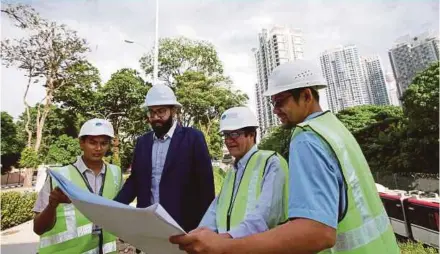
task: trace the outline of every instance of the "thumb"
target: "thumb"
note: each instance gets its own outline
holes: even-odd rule
[[[204,227],[201,227],[197,228],[189,232],[188,234],[191,234],[201,232],[206,230],[210,230],[208,228]]]

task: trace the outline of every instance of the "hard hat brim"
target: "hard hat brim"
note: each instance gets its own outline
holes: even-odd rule
[[[319,84],[321,85],[309,85],[299,86],[292,88],[292,86],[291,85],[287,85],[276,89],[270,89],[266,90],[263,94],[263,96],[269,97],[283,92],[295,89],[302,88],[312,88],[316,90],[319,90],[327,87],[327,85],[323,84]]]
[[[160,106],[169,106],[167,105],[175,106],[181,108],[182,106],[179,102],[173,101],[175,102],[165,103],[167,102],[163,103],[162,102],[160,103],[145,103],[141,106],[143,107]]]
[[[259,125],[246,125],[244,126],[235,126],[220,128],[219,133],[223,132],[224,131],[234,131],[249,127],[252,127],[259,128]]]

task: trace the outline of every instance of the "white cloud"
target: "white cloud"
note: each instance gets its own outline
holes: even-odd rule
[[[249,94],[251,107],[255,109],[254,86],[256,80],[255,65],[251,50],[258,45],[258,32],[262,29],[274,24],[287,25],[303,30],[305,42],[305,57],[316,59],[322,51],[339,45],[357,44],[361,55],[380,54],[386,69],[390,69],[387,51],[397,38],[408,33],[417,34],[429,29],[438,31],[439,2],[435,0],[415,1],[398,0],[394,1],[355,1],[343,0],[327,1],[323,0],[303,1],[270,0],[254,1],[237,1],[201,0],[183,1],[161,0],[159,25],[161,37],[184,35],[194,39],[203,39],[211,41],[215,46],[224,65],[226,74],[232,78],[236,87]],[[139,58],[150,49],[154,41],[155,1],[121,1],[90,0],[86,1],[32,1],[33,5],[44,17],[67,24],[89,41],[92,51],[87,58],[100,69],[103,81],[107,81],[111,74],[121,68],[128,67],[139,69]],[[1,108],[16,117],[23,111],[22,98],[26,81],[22,73],[13,69],[7,69],[2,66],[1,89]],[[2,38],[18,37],[23,34],[17,29],[11,27],[7,19],[1,16]],[[29,96],[29,102],[34,103],[44,97],[44,90],[40,87],[33,87]],[[137,42],[137,44],[125,44],[125,38]]]

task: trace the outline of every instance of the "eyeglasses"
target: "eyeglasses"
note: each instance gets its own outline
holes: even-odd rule
[[[285,96],[280,99],[274,100],[272,98],[270,102],[274,108],[281,108],[285,103],[287,99],[291,96],[293,95],[289,94]]]
[[[231,132],[227,132],[229,133],[222,132],[221,135],[223,138],[224,139],[230,138],[235,140],[236,139],[240,137],[240,136],[244,134],[244,131],[235,131]]]
[[[154,118],[156,116],[162,119],[162,118],[166,116],[167,112],[167,108],[161,108],[157,110],[155,110],[149,109],[147,113],[147,116],[150,118]]]

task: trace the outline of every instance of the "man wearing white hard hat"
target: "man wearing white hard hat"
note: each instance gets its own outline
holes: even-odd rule
[[[116,253],[116,237],[107,232],[91,222],[76,209],[65,194],[57,187],[55,181],[48,177],[39,194],[33,210],[36,214],[34,218],[34,232],[40,236],[40,241],[38,253]],[[110,122],[103,119],[91,119],[82,125],[79,135],[79,142],[83,154],[77,157],[76,162],[59,168],[52,168],[77,185],[98,195],[111,199],[115,197],[122,185],[122,176],[121,169],[117,166],[104,162],[103,158],[109,150],[114,136],[114,131]]]
[[[310,61],[298,60],[294,62],[281,65],[274,69],[265,95],[271,97],[274,112],[285,127],[295,127],[291,140],[289,154],[289,187],[288,222],[269,231],[240,239],[226,240],[215,236],[210,231],[204,230],[194,235],[175,237],[170,240],[185,248],[189,242],[196,243],[185,249],[192,253],[306,253],[342,253],[346,254],[357,253],[361,254],[374,253],[378,254],[399,253],[395,237],[387,215],[376,189],[374,181],[365,158],[356,140],[343,124],[329,111],[323,112],[319,104],[318,89],[326,88],[326,83],[321,74],[320,68]]]
[[[256,144],[256,133],[258,126],[257,118],[248,107],[235,107],[227,110],[222,114],[220,121],[220,131],[223,136],[226,147],[235,160],[233,168],[229,170],[226,176],[219,196],[214,199],[199,226],[207,228],[227,238],[239,238],[265,231],[287,221],[287,185],[288,165],[284,158],[272,151],[259,150]]]
[[[122,189],[115,199],[116,201],[127,204],[137,198],[137,207],[143,208],[159,202],[184,230],[189,231],[196,228],[209,205],[214,198],[214,185],[212,165],[207,145],[203,133],[193,128],[180,126],[177,121],[176,112],[182,106],[177,100],[171,88],[165,85],[159,84],[154,86],[147,92],[145,104],[148,108],[148,120],[154,130],[145,134],[138,139],[134,152],[131,174],[125,183]]]

